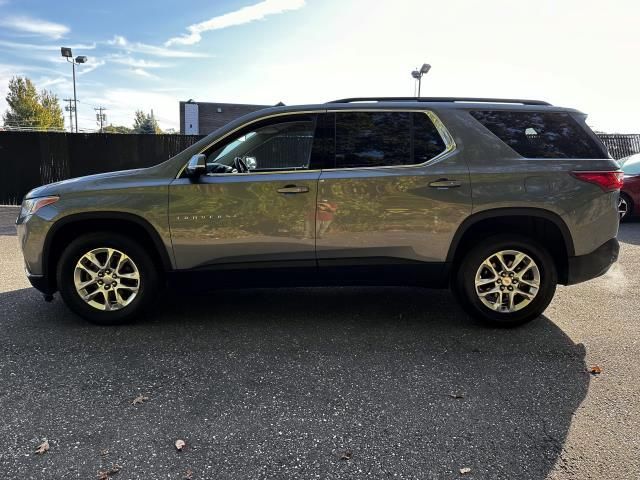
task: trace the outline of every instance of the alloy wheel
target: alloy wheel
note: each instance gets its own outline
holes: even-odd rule
[[[483,261],[477,270],[475,278],[475,292],[482,303],[491,310],[502,313],[511,313],[523,309],[531,303],[539,292],[541,285],[541,276],[539,267],[533,259],[525,253],[517,250],[502,250],[491,255]]]
[[[628,202],[627,201],[622,194],[619,196],[618,205],[618,211],[620,220],[621,220],[628,214],[629,206]]]
[[[77,293],[83,301],[96,309],[106,311],[119,310],[129,305],[136,297],[140,289],[141,279],[139,269],[131,258],[124,253],[116,249],[104,247],[94,249],[84,254],[78,261],[74,270],[74,283]]]

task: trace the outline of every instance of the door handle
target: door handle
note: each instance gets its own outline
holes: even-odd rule
[[[285,185],[287,186],[277,189],[277,193],[290,194],[305,193],[309,192],[309,188],[304,186],[289,185]]]
[[[451,180],[444,178],[442,178],[435,181],[429,183],[430,188],[431,187],[438,188],[454,188],[459,187],[461,186],[461,182],[456,180]]]

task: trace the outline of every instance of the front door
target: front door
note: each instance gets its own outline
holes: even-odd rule
[[[169,204],[171,236],[178,269],[207,269],[241,267],[315,266],[315,210],[319,170],[311,170],[316,115],[295,114],[259,122],[243,129],[222,143],[218,142],[204,152],[207,157],[207,174],[197,179],[181,178],[175,180],[170,187]]]

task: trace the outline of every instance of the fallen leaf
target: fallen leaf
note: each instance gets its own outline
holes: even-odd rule
[[[588,372],[592,374],[592,375],[596,375],[601,374],[603,370],[602,369],[600,366],[596,365],[592,365],[588,368]]]
[[[456,399],[460,399],[464,398],[464,394],[458,393],[453,393],[455,394],[450,394],[450,397]]]
[[[116,464],[115,464],[108,470],[102,470],[98,471],[98,480],[107,480],[112,476],[116,474],[120,471],[122,467]]]
[[[193,472],[191,469],[187,469],[184,475],[184,480],[192,480]]]
[[[467,467],[466,467],[459,469],[460,474],[463,475],[467,474],[471,472],[471,468]]]
[[[49,444],[48,440],[46,440],[38,446],[36,450],[36,453],[39,454],[43,454],[48,451],[50,447]]]
[[[351,450],[345,450],[341,455],[340,459],[343,460],[350,460],[353,456],[353,454]]]
[[[133,405],[141,404],[150,399],[149,398],[149,397],[141,395],[137,396],[132,402]]]
[[[179,439],[175,441],[175,446],[178,451],[182,451],[186,444],[184,440]]]

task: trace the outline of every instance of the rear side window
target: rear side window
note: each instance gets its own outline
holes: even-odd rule
[[[606,153],[602,147],[590,137],[585,128],[567,113],[522,112],[506,111],[471,111],[471,115],[505,143],[523,157],[532,158],[583,158],[588,159],[607,158]]]
[[[336,116],[335,137],[335,159],[337,168],[349,168],[410,165],[423,163],[433,158],[445,150],[445,145],[437,129],[425,113],[417,112],[337,112]]]

